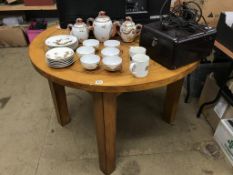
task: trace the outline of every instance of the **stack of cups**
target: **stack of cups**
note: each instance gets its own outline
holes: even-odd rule
[[[122,69],[122,58],[120,57],[121,53],[120,48],[120,41],[114,40],[108,40],[104,42],[104,47],[105,47],[101,52],[103,59],[102,58],[103,65],[105,70],[110,71],[118,71]]]
[[[99,67],[100,61],[100,57],[94,53],[96,53],[96,50],[100,49],[99,48],[99,44],[100,44],[98,40],[93,39],[83,40],[83,46],[79,47],[76,51],[79,57],[80,57],[80,61],[83,67],[88,70],[94,70]]]
[[[150,60],[149,56],[146,55],[146,49],[144,47],[140,47],[136,46],[134,47],[130,47],[129,53],[130,57],[130,70],[133,75],[138,78],[143,78],[147,76],[149,72],[149,60]]]

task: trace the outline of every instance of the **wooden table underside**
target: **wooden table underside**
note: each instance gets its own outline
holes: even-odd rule
[[[45,49],[44,42],[49,36],[68,32],[53,27],[40,34],[33,42],[30,46],[29,53],[31,61],[36,70],[48,79],[53,100],[56,111],[58,122],[63,126],[67,124],[71,121],[68,110],[65,90],[65,86],[73,87],[85,90],[89,92],[93,95],[96,130],[99,158],[99,162],[100,168],[104,174],[110,174],[115,170],[116,162],[115,164],[116,155],[115,157],[116,139],[116,121],[117,99],[118,94],[125,92],[146,90],[159,87],[167,86],[166,98],[164,108],[163,117],[166,122],[171,123],[175,122],[175,117],[183,82],[183,78],[188,74],[195,70],[199,63],[197,62],[186,66],[176,70],[171,71],[152,61],[150,63],[150,73],[146,78],[138,79],[133,77],[128,70],[129,63],[128,52],[129,44],[122,44],[121,51],[122,49],[123,67],[123,71],[116,73],[110,73],[105,71],[101,68],[93,72],[88,72],[83,69],[78,61],[73,65],[70,68],[57,70],[58,69],[52,69],[47,66],[44,60]],[[102,80],[103,84],[99,85],[95,84],[95,80]],[[134,43],[132,44],[136,45],[139,43]]]

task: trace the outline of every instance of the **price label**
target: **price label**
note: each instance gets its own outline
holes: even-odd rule
[[[103,80],[96,80],[95,84],[98,85],[102,85],[104,83]]]

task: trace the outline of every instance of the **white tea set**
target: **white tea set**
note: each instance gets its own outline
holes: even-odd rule
[[[89,39],[83,41],[83,45],[76,49],[76,54],[79,56],[81,65],[87,70],[94,70],[98,68],[101,61],[104,69],[112,72],[121,70],[122,66],[122,59],[120,56],[121,52],[119,48],[120,48],[120,42],[116,40],[108,40],[103,43],[104,47],[101,51],[101,55],[102,59],[97,55],[95,54],[98,49],[99,51],[100,42],[95,39]],[[46,61],[49,67],[56,68],[64,68],[69,66],[74,63],[74,59],[75,53],[73,50],[74,46],[77,46],[77,38],[73,36],[69,35],[56,35],[58,36],[53,36],[49,38],[45,41],[46,45],[50,48],[46,53]],[[148,72],[149,62],[150,58],[146,54],[146,48],[137,46],[132,46],[129,50],[129,54],[131,63],[129,69],[134,76],[138,78],[142,78],[147,76],[149,71]]]
[[[133,21],[131,17],[126,17],[126,19],[122,24],[118,21],[112,22],[112,21],[109,16],[106,15],[106,12],[102,11],[100,11],[98,16],[94,19],[95,18],[91,18],[87,19],[87,24],[83,22],[82,18],[77,18],[75,24],[69,24],[68,27],[69,30],[71,35],[76,36],[80,43],[81,43],[89,38],[89,32],[92,30],[94,34],[95,38],[101,42],[108,40],[112,37],[113,37],[117,34],[119,35],[124,42],[132,42],[136,39],[135,38],[139,36],[141,32],[142,27],[141,23],[136,25]]]
[[[74,58],[75,54],[74,50],[76,49],[76,54],[79,56],[81,64],[84,68],[88,70],[92,70],[96,69],[99,65],[101,60],[99,56],[94,54],[99,50],[100,42],[95,39],[88,39],[83,41],[83,46],[77,47],[78,43],[78,39],[71,35],[57,35],[49,38],[45,41],[46,46],[47,44],[48,50],[46,53],[46,61],[49,67],[56,68],[64,68],[69,66],[74,63]],[[102,61],[104,68],[109,71],[117,71],[121,69],[122,62],[122,58],[120,56],[120,41],[114,40],[108,40],[104,42],[104,49],[101,50]]]
[[[46,55],[46,61],[49,67],[56,68],[64,68],[69,66],[74,63],[75,49],[78,56],[79,56],[81,65],[87,70],[94,70],[98,68],[102,61],[103,68],[108,71],[117,71],[121,70],[122,66],[122,61],[120,47],[121,43],[117,40],[109,39],[117,33],[119,34],[124,42],[133,42],[136,37],[141,33],[142,25],[138,24],[136,26],[131,17],[126,17],[126,21],[122,24],[118,21],[112,23],[111,19],[107,16],[105,12],[99,12],[99,16],[94,19],[90,17],[86,25],[81,18],[76,19],[76,24],[72,25],[67,25],[70,30],[70,35],[59,35],[53,36],[47,39],[45,43],[48,48]],[[142,47],[136,46],[134,47],[130,47],[129,52],[131,63],[129,69],[134,76],[140,78],[144,77],[148,75],[148,71],[149,63],[150,58],[146,54],[146,49]],[[99,50],[100,42],[103,42],[104,48],[100,51],[102,59],[95,53]],[[89,39],[89,30],[93,30],[94,35],[97,39]],[[79,43],[82,43],[82,46],[78,47]],[[90,20],[93,23],[90,26]]]

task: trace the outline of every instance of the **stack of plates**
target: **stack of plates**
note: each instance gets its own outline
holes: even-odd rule
[[[50,50],[46,53],[46,61],[49,67],[56,68],[62,68],[67,67],[74,63],[74,51],[71,49],[67,47],[60,47],[58,48],[54,48]]]
[[[69,35],[55,35],[57,36],[48,37],[50,38],[46,39],[45,43],[48,47],[50,49],[58,47],[68,47],[74,50],[78,47],[78,40],[75,36]]]

